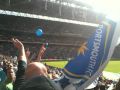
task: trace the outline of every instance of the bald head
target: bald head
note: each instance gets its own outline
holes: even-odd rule
[[[25,75],[26,80],[27,79],[29,79],[36,76],[47,76],[48,72],[47,74],[47,69],[45,65],[39,62],[34,62],[30,63],[27,67]]]

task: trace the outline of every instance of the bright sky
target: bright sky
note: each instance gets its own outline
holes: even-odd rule
[[[104,13],[106,16],[107,14],[107,18],[108,17],[115,21],[120,22],[120,0],[77,0],[75,1],[80,1],[89,5],[93,7],[93,9],[95,12]],[[120,37],[119,37],[117,45],[120,44]]]
[[[120,0],[80,0],[82,2],[87,4],[93,7],[93,10],[97,12],[103,13],[111,17],[113,18],[111,19],[117,19],[118,21],[118,17],[120,21]],[[80,1],[78,0],[76,0],[78,1]]]

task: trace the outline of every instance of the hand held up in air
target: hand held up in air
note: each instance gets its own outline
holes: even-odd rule
[[[24,60],[26,63],[27,61],[25,53],[24,45],[23,44],[20,40],[12,38],[12,40],[14,47],[16,47],[18,49],[19,53],[19,60]]]

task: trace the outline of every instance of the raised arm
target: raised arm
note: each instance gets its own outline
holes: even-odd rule
[[[24,46],[21,41],[20,41],[17,39],[12,38],[12,41],[15,47],[18,49],[19,53],[18,61],[22,60],[27,63],[27,61],[25,51]]]
[[[41,59],[43,56],[48,46],[48,43],[46,43],[42,45],[39,51],[36,61],[39,62],[41,61]]]
[[[34,61],[39,62],[40,62],[42,57],[44,54],[46,50],[46,48],[45,44],[43,44],[40,49],[36,60]]]
[[[16,78],[15,82],[13,86],[13,90],[19,90],[19,88],[23,85],[24,81],[24,76],[27,65],[27,61],[25,53],[24,44],[23,46],[22,42],[17,39],[14,39],[13,37],[12,41],[14,45],[18,50],[19,51],[18,64],[18,70],[16,74]]]

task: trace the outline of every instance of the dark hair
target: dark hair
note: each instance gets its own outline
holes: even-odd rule
[[[36,77],[29,80],[25,82],[25,84],[19,89],[22,90],[58,90],[58,89],[55,83],[51,80],[43,76],[38,76],[40,77]]]

